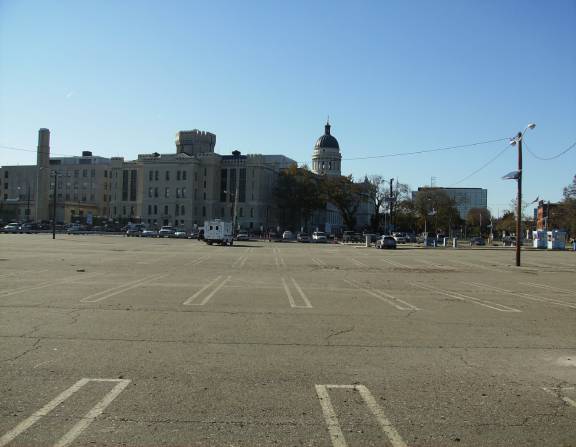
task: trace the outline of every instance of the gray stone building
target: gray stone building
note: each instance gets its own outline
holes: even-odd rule
[[[215,154],[216,135],[209,132],[194,130],[178,132],[176,136],[176,153],[160,154],[140,154],[136,161],[125,161],[121,158],[112,158],[112,187],[111,218],[115,220],[125,220],[140,221],[152,227],[171,225],[190,230],[203,224],[205,220],[216,218],[232,220],[234,214],[235,196],[238,195],[236,215],[239,228],[255,232],[266,229],[276,224],[273,220],[273,205],[272,191],[278,172],[296,161],[282,155],[264,155],[256,154],[242,155],[238,150],[229,155]]]
[[[52,217],[54,201],[56,199],[56,221],[66,223],[76,220],[89,220],[97,218],[107,218],[109,214],[110,190],[110,159],[91,155],[91,151],[83,151],[81,156],[65,157],[50,157],[49,134],[48,129],[40,129],[36,165],[20,166],[0,166],[0,177],[2,181],[0,188],[0,207],[14,208],[16,219],[20,221],[49,221]]]

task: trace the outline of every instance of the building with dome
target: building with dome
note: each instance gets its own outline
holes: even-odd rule
[[[341,176],[341,155],[338,141],[330,132],[331,127],[328,121],[325,126],[325,133],[317,139],[314,149],[312,159],[312,172],[319,175],[330,175]]]

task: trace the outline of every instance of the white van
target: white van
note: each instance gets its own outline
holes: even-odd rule
[[[230,222],[221,221],[220,219],[216,219],[209,221],[205,221],[204,226],[204,241],[209,245],[216,244],[233,246],[233,234],[232,223]]]

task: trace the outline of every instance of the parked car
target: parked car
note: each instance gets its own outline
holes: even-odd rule
[[[327,236],[325,232],[317,231],[318,232],[314,232],[312,236],[312,241],[316,243],[326,243],[327,241]]]
[[[67,228],[66,230],[67,234],[78,234],[82,232],[82,228],[80,224],[70,224]]]
[[[516,246],[516,240],[515,236],[507,236],[502,239],[504,246]]]
[[[10,223],[6,225],[5,225],[2,230],[5,233],[19,233],[20,231],[20,224],[16,223]]]
[[[128,225],[126,232],[126,236],[129,237],[137,237],[141,236],[141,233],[145,230],[145,226],[142,224],[131,224],[133,225]]]
[[[285,231],[284,231],[282,235],[282,239],[285,241],[293,240],[294,239],[294,235],[291,231],[287,230]]]
[[[407,240],[404,234],[405,233],[395,233],[393,236],[397,243],[400,244],[407,243]]]
[[[175,230],[172,236],[169,236],[175,238],[187,239],[188,237],[188,233],[183,229],[175,229]]]
[[[297,241],[299,242],[306,243],[310,242],[310,237],[308,234],[304,233],[298,233],[297,236]]]
[[[274,242],[281,242],[282,240],[282,239],[281,235],[273,231],[268,233],[268,240]]]
[[[249,236],[248,233],[244,232],[241,232],[237,234],[235,238],[238,241],[245,241],[249,240]]]
[[[143,230],[141,234],[141,237],[158,237],[158,232],[155,230],[149,229],[145,229],[147,230]]]
[[[169,237],[173,236],[176,230],[174,227],[170,226],[162,226],[158,233],[158,237]]]
[[[380,249],[396,249],[397,247],[397,243],[394,237],[392,236],[387,235],[383,235],[377,240],[375,244],[375,248]]]
[[[470,240],[470,245],[473,246],[482,246],[486,245],[485,240],[481,237],[475,237]]]

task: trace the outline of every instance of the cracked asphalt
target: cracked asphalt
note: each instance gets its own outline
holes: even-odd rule
[[[525,251],[521,268],[513,267],[514,251],[507,249],[420,249],[404,246],[393,252],[351,245],[248,242],[229,247],[210,247],[198,241],[91,236],[0,235],[0,446],[88,445],[243,446],[576,446],[576,252]]]

